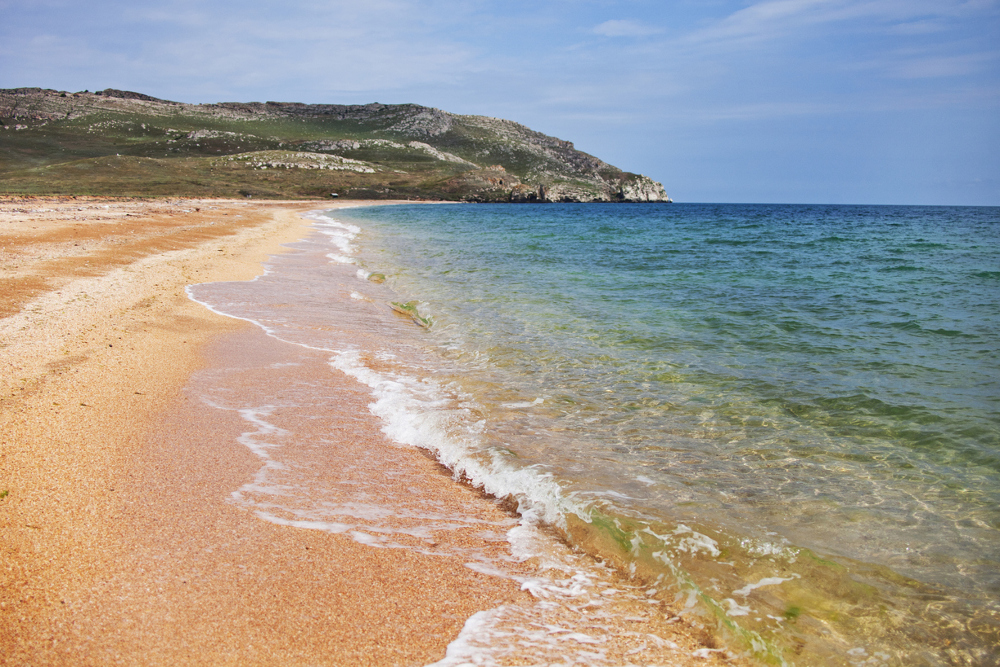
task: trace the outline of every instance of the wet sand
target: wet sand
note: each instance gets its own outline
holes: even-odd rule
[[[424,664],[438,660],[472,614],[528,597],[514,581],[473,572],[456,556],[365,546],[346,536],[271,524],[226,500],[260,468],[260,461],[235,440],[246,427],[238,418],[227,420],[183,392],[194,371],[229,358],[280,358],[280,345],[251,325],[214,314],[186,297],[184,286],[197,282],[250,279],[259,274],[264,258],[304,235],[309,223],[297,213],[332,204],[174,200],[153,202],[39,199],[0,200],[0,495],[0,549],[0,663],[11,664]],[[388,447],[366,405],[371,397],[345,375],[337,389],[344,458],[382,449],[395,465],[414,471],[441,502],[498,524],[510,518],[496,503],[451,480],[436,463],[414,451]],[[695,633],[675,623],[672,640],[707,656],[694,664],[721,662],[723,653],[706,653]],[[475,535],[458,534],[448,539],[475,540]]]

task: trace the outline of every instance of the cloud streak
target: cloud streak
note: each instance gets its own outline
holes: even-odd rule
[[[766,0],[735,12],[709,26],[686,35],[684,41],[693,44],[725,43],[746,46],[779,39],[808,39],[823,33],[840,30],[905,34],[926,34],[947,29],[947,21],[976,14],[997,16],[997,3],[992,1],[966,2],[954,0]]]
[[[606,21],[594,27],[592,31],[596,34],[607,37],[640,37],[652,35],[663,32],[662,29],[631,20],[620,20],[619,19]]]

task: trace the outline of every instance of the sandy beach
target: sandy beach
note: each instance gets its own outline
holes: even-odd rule
[[[514,580],[473,571],[456,556],[366,546],[344,535],[268,523],[226,500],[261,467],[259,460],[236,440],[245,426],[237,417],[228,421],[183,393],[193,373],[216,360],[246,356],[281,359],[281,345],[250,324],[218,315],[189,299],[184,288],[192,283],[251,279],[261,273],[264,259],[309,231],[302,212],[352,203],[175,200],[144,201],[55,198],[0,199],[0,505],[0,661],[4,664],[425,664],[440,660],[472,614],[531,599]],[[368,411],[369,391],[344,375],[337,389],[340,399],[331,419],[344,445],[330,453],[329,469],[346,459],[370,458],[373,465],[410,470],[425,493],[495,525],[512,519],[497,502],[453,481],[446,470],[419,452],[391,446]],[[661,664],[734,664],[703,632],[659,606],[655,620],[641,622],[671,644]],[[441,539],[482,542],[475,548],[505,550],[507,546],[460,530]],[[627,664],[629,634],[606,652],[610,664]],[[385,502],[408,491],[387,486]]]

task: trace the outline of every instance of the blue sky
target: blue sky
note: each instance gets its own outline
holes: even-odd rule
[[[752,0],[650,1],[552,0],[489,2],[478,0],[323,0],[199,0],[124,1],[0,0],[0,87],[37,86],[71,91],[122,88],[183,102],[288,101],[319,103],[414,102],[454,112],[507,118],[570,141],[616,166],[655,177],[677,201],[1000,205],[1000,0]]]

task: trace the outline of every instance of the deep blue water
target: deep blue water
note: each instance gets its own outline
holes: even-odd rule
[[[668,205],[420,205],[339,210],[329,215],[362,229],[355,240],[362,272],[386,274],[388,287],[434,323],[420,337],[443,361],[438,377],[476,407],[465,428],[478,439],[479,454],[557,485],[559,499],[541,492],[528,481],[504,483],[504,489],[579,545],[689,600],[742,641],[765,640],[794,662],[797,645],[806,645],[801,664],[821,664],[828,654],[900,664],[991,664],[1000,634],[1000,208],[672,204]]]

